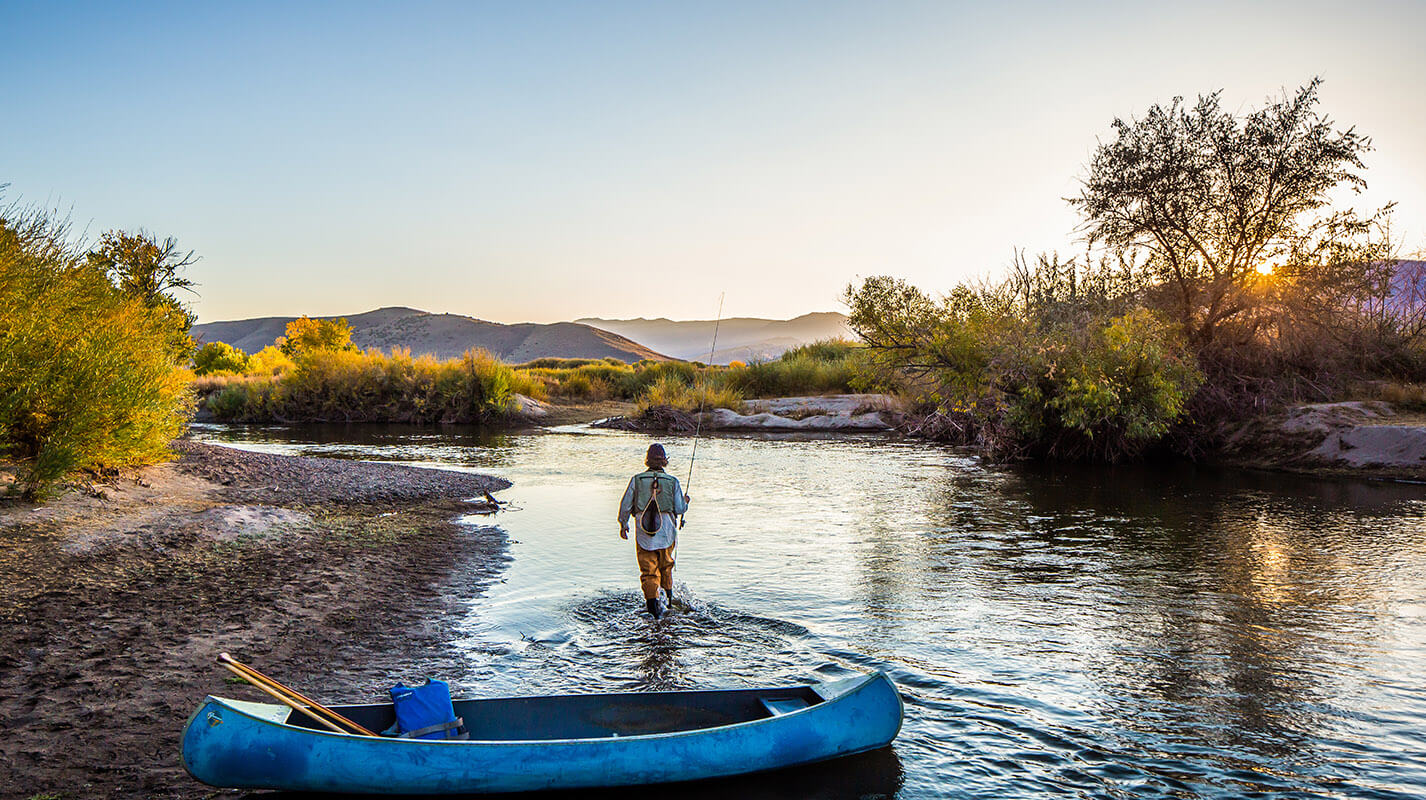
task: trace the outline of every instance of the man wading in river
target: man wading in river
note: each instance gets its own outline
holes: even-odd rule
[[[658,619],[667,606],[660,603],[659,588],[663,589],[670,606],[673,598],[673,576],[678,514],[686,513],[689,496],[683,493],[677,478],[664,472],[669,460],[661,444],[653,444],[648,449],[645,462],[648,469],[632,477],[619,506],[620,537],[627,540],[631,515],[635,518],[637,562],[639,566],[641,587],[649,613]]]

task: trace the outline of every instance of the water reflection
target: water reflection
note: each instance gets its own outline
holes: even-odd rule
[[[208,429],[207,435],[255,447],[489,470],[516,481],[506,496],[524,510],[494,518],[516,542],[506,579],[473,603],[467,629],[470,674],[451,677],[478,694],[729,686],[822,680],[871,669],[885,669],[904,691],[908,719],[894,751],[791,773],[688,791],[756,796],[1038,797],[1044,795],[1237,797],[1247,794],[1413,798],[1426,792],[1426,694],[1418,679],[1426,670],[1426,500],[1421,487],[1190,468],[992,469],[958,452],[881,438],[729,437],[703,440],[690,493],[696,497],[680,542],[679,612],[657,624],[641,613],[632,554],[617,536],[612,507],[650,438],[590,431],[492,436],[464,430],[338,427],[296,429]],[[688,441],[667,443],[682,479]]]

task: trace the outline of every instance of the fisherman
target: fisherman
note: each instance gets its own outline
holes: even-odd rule
[[[664,472],[669,460],[662,445],[654,443],[648,449],[645,461],[647,470],[632,477],[621,501],[619,510],[620,536],[627,541],[631,516],[635,517],[636,556],[640,571],[640,581],[648,612],[658,620],[673,600],[673,574],[678,516],[686,512],[689,496],[683,493],[677,478]],[[651,503],[656,503],[656,517],[644,515]],[[657,522],[652,532],[645,529],[644,519]],[[660,587],[664,592],[667,601],[660,603]]]

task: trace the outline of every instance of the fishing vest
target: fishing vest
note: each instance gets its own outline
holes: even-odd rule
[[[635,476],[634,513],[642,512],[648,505],[654,493],[654,487],[657,483],[658,509],[663,513],[674,513],[676,478],[660,470],[649,470]]]

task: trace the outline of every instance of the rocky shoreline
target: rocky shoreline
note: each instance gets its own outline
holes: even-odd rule
[[[192,442],[177,442],[177,461],[131,473],[38,506],[0,505],[0,729],[0,797],[22,800],[49,793],[56,797],[179,798],[236,795],[193,782],[179,762],[179,735],[186,718],[207,693],[259,699],[252,689],[229,684],[212,659],[227,650],[324,701],[376,699],[397,680],[439,675],[460,687],[469,667],[446,646],[465,600],[477,595],[504,568],[505,539],[498,529],[457,523],[470,497],[510,485],[499,478],[391,465],[249,453]]]
[[[1408,413],[1381,401],[1354,401],[1303,405],[1243,422],[1226,431],[1220,458],[1225,464],[1282,471],[1426,482],[1426,415]]]

